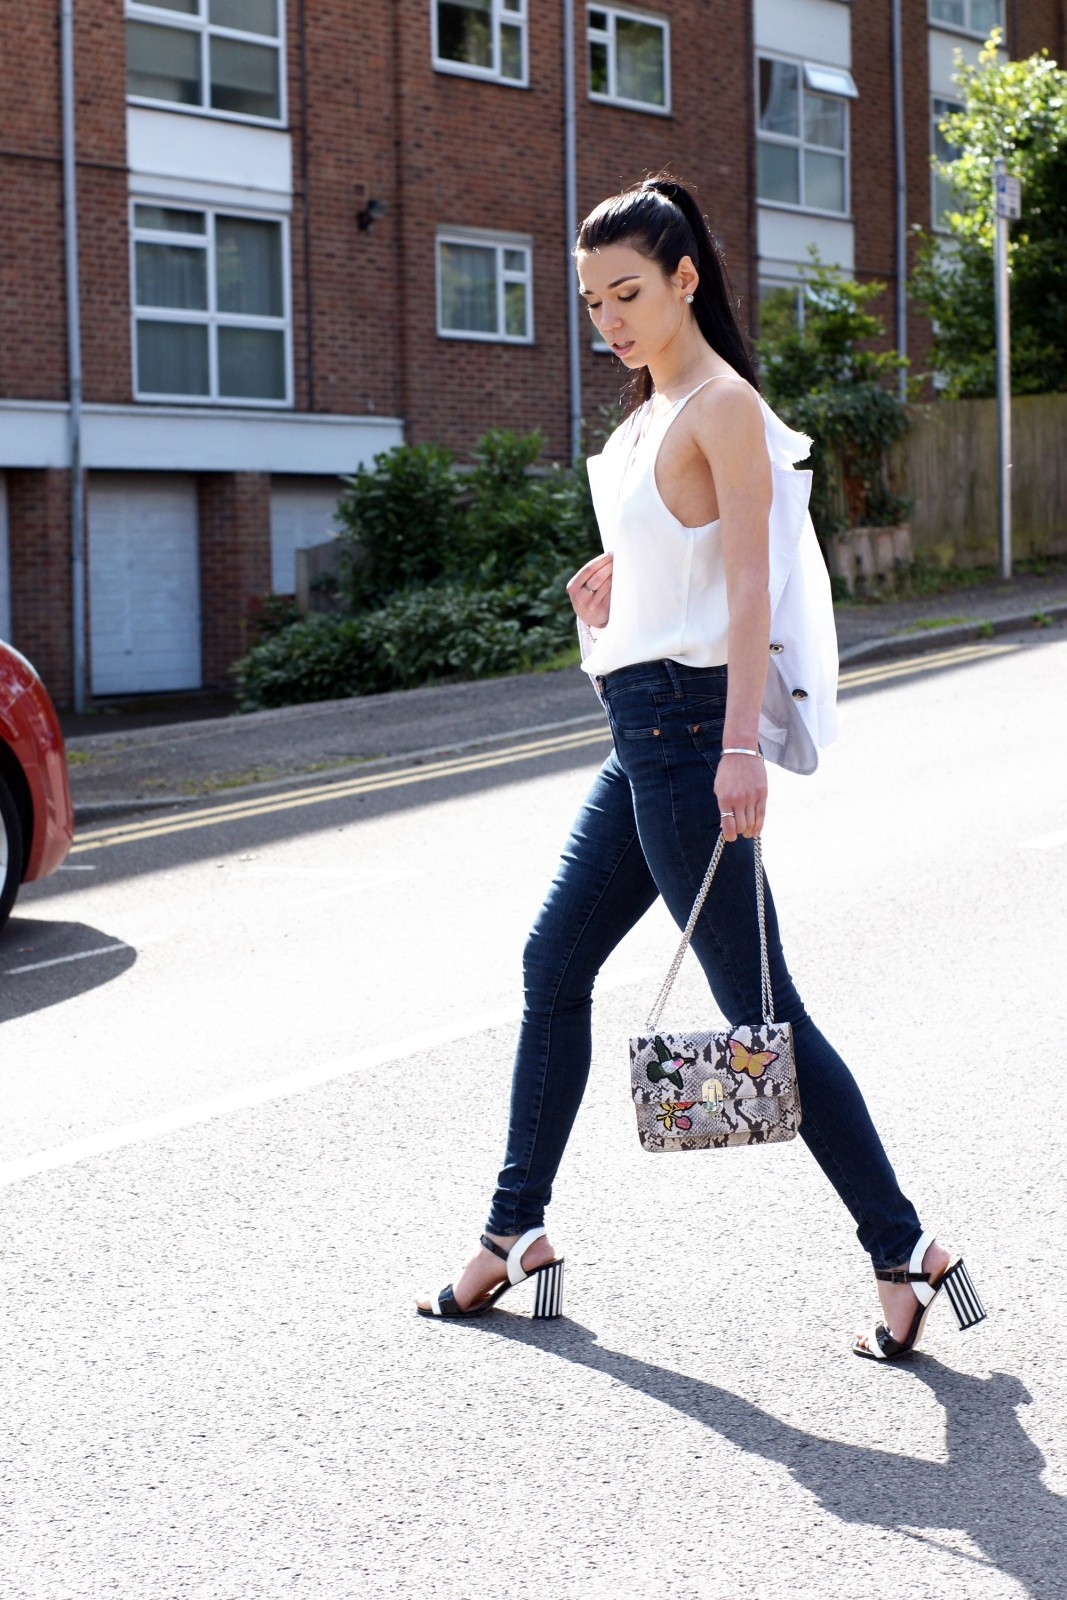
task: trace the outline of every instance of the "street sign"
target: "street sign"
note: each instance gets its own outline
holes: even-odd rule
[[[1018,178],[1003,172],[997,172],[995,182],[995,208],[997,216],[1012,220],[1021,218],[1021,183]]]

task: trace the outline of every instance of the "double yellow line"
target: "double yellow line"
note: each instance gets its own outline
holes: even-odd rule
[[[177,816],[156,816],[140,821],[99,828],[79,834],[70,855],[236,821],[458,775],[476,772],[607,742],[611,738],[606,724],[598,722],[598,726],[491,751],[481,752],[360,777],[296,789],[282,793],[213,806]]]
[[[596,725],[499,748],[328,782],[168,816],[158,814],[146,819],[80,832],[69,854],[74,855],[287,811],[461,775],[489,770],[551,755],[606,744],[611,738],[606,724],[598,719]],[[866,686],[925,671],[949,667],[1016,649],[1017,645],[981,643],[843,671],[839,682],[842,689]]]

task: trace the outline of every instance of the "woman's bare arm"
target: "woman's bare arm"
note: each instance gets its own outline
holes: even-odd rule
[[[758,749],[759,716],[767,669],[770,623],[768,529],[772,484],[762,411],[756,392],[741,379],[711,384],[690,402],[696,407],[694,437],[712,472],[718,506],[729,611],[727,705],[723,749]],[[729,842],[739,836],[756,837],[761,832],[768,795],[764,762],[757,756],[723,755],[718,768],[714,788],[723,815],[723,833]]]

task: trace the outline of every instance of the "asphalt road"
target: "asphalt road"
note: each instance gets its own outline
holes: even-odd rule
[[[842,738],[813,780],[774,774],[766,851],[792,965],[812,1010],[851,1062],[923,1220],[964,1250],[991,1319],[963,1337],[939,1305],[920,1359],[888,1369],[851,1358],[847,1339],[874,1307],[873,1287],[847,1218],[801,1146],[651,1159],[637,1146],[628,1099],[625,1038],[646,1011],[674,944],[658,907],[625,942],[602,975],[591,1086],[558,1185],[551,1232],[568,1263],[564,1319],[533,1324],[517,1290],[484,1324],[435,1326],[412,1315],[411,1292],[444,1285],[478,1233],[500,1150],[523,935],[605,740],[598,727],[499,741],[486,750],[100,825],[83,834],[63,874],[25,892],[0,944],[3,1033],[0,1590],[4,1600],[433,1596],[498,1600],[737,1600],[1067,1597],[1067,1388],[1058,1344],[1065,1288],[1061,1003],[1067,975],[1067,759],[1060,736],[1067,643],[1034,636],[908,671],[901,662],[853,680],[842,704]],[[682,970],[674,1008],[683,1022],[707,1011],[695,965]]]

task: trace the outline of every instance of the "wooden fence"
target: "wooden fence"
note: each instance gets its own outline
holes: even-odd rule
[[[998,512],[998,460],[996,402],[991,400],[940,401],[912,408],[912,427],[896,452],[894,477],[911,502],[910,519],[913,554],[935,558],[947,566],[997,562],[999,549]],[[1012,494],[1013,552],[1016,557],[1067,552],[1067,393],[1016,398],[1012,405]]]

